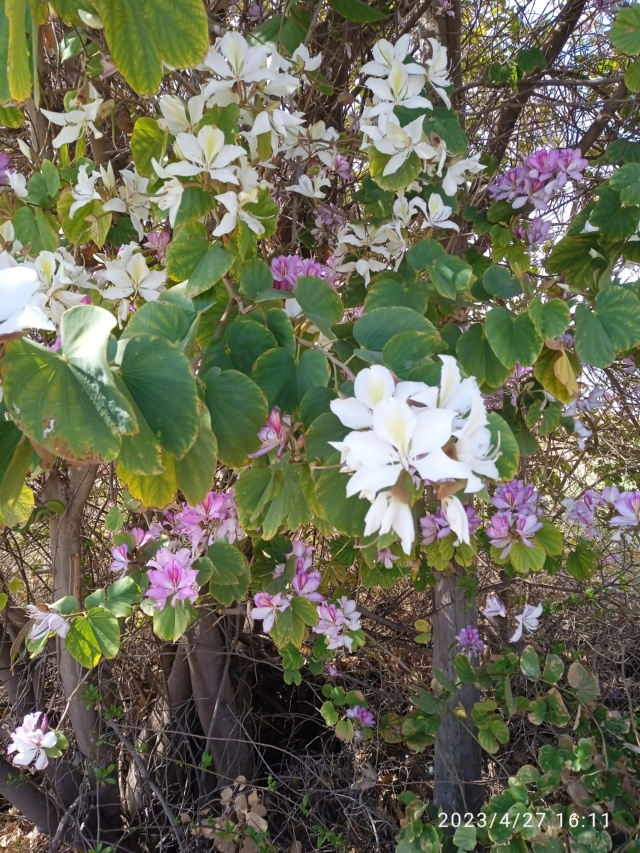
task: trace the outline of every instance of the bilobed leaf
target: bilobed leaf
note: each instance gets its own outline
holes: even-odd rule
[[[205,400],[211,416],[211,425],[218,442],[218,456],[223,463],[230,466],[237,467],[245,463],[248,454],[256,450],[260,444],[257,432],[265,425],[268,415],[268,407],[262,391],[250,378],[235,370],[221,372],[214,367],[207,376]]]
[[[574,551],[572,551],[567,555],[566,568],[567,572],[578,581],[585,581],[592,577],[597,568],[597,556],[593,549],[584,543],[578,543]]]
[[[201,402],[199,408],[200,425],[195,442],[183,457],[175,462],[175,467],[177,486],[184,495],[188,503],[194,506],[203,501],[212,486],[215,477],[217,446],[216,438],[211,428],[209,412]]]
[[[213,567],[210,583],[210,591],[213,597],[224,606],[230,606],[234,600],[241,600],[245,598],[249,588],[250,578],[249,566],[243,553],[236,548],[225,542],[217,541],[207,550],[207,556],[211,560]]]
[[[541,678],[545,683],[554,684],[560,680],[564,671],[564,665],[562,659],[558,656],[554,654],[548,654],[546,657]]]
[[[171,603],[167,603],[160,611],[154,610],[153,617],[153,629],[156,636],[168,642],[176,643],[195,620],[196,616],[193,606],[190,602],[183,600],[176,601],[174,596]]]
[[[277,348],[278,342],[272,333],[263,325],[255,320],[238,317],[225,330],[225,341],[229,350],[229,354],[233,368],[245,374],[250,375],[258,358],[267,352]]]
[[[131,138],[131,150],[136,168],[140,175],[147,177],[155,175],[152,163],[153,158],[161,164],[167,135],[158,124],[157,120],[149,117],[143,116],[136,120]]]
[[[600,292],[596,298],[596,309],[594,313],[584,305],[578,305],[576,309],[576,326],[575,345],[578,356],[585,362],[597,367],[607,367],[619,353],[635,347],[640,341],[640,301],[636,295],[622,286],[611,286]]]
[[[192,331],[198,315],[192,301],[172,289],[160,296],[158,300],[145,303],[132,314],[120,336],[120,341],[139,336],[156,336],[182,348]]]
[[[629,237],[636,233],[640,219],[640,206],[625,206],[622,202],[620,194],[610,185],[605,184],[598,190],[599,198],[590,216],[590,223],[599,229],[600,233],[609,241],[619,241]]]
[[[265,291],[270,291],[273,287],[273,278],[269,266],[260,258],[253,258],[242,265],[240,272],[239,283],[239,291],[242,296],[253,299],[261,293]]]
[[[600,694],[600,688],[597,678],[579,662],[575,661],[569,668],[567,675],[567,679],[571,687],[575,689],[579,701],[585,704],[595,701]]]
[[[525,575],[532,571],[539,571],[543,567],[546,557],[546,551],[542,546],[538,545],[531,547],[526,545],[522,542],[516,542],[512,547],[509,553],[509,559],[516,572]]]
[[[349,536],[362,536],[364,529],[364,518],[370,506],[369,502],[356,496],[346,497],[346,486],[349,479],[348,475],[340,473],[337,469],[317,471],[313,476],[315,493],[318,509],[326,520],[332,524],[339,532]]]
[[[535,297],[529,305],[529,315],[536,329],[543,338],[554,338],[565,332],[570,320],[570,311],[568,306],[563,300],[555,298],[543,303],[540,297]]]
[[[455,256],[447,254],[439,243],[433,240],[423,240],[411,248],[407,254],[407,260],[414,269],[426,271],[435,289],[441,296],[451,299],[456,299],[457,292],[464,289],[469,283],[472,277],[472,269],[465,261]]]
[[[537,680],[540,676],[541,673],[538,655],[535,650],[531,645],[527,645],[521,654],[520,663],[520,668],[523,674],[530,680]]]
[[[252,375],[253,379],[263,392],[268,402],[270,408],[278,406],[283,413],[292,413],[296,406],[298,401],[296,384],[297,380],[297,367],[293,355],[287,350],[279,346],[266,352],[257,359]]]
[[[549,391],[559,402],[570,403],[579,393],[574,365],[566,352],[550,349],[543,347],[542,353],[534,366],[534,375],[546,391]]]
[[[640,53],[640,7],[635,4],[620,10],[612,27],[608,34],[609,39],[613,45],[619,52],[630,55],[636,55]]]
[[[537,47],[530,48],[519,50],[516,55],[516,63],[519,69],[525,74],[531,73],[537,70],[544,70],[547,66],[547,62],[544,53]]]
[[[168,275],[175,281],[183,281],[189,278],[209,249],[209,243],[205,227],[202,223],[195,221],[187,224],[176,230],[167,251],[166,258],[166,266]]]
[[[147,335],[132,338],[127,341],[122,360],[120,375],[127,389],[160,445],[177,458],[183,457],[195,441],[199,425],[196,384],[187,358],[178,347],[159,337]]]
[[[98,247],[102,246],[106,240],[112,221],[112,213],[104,212],[102,202],[97,200],[92,201],[75,211],[74,216],[70,217],[70,209],[74,201],[71,191],[67,190],[58,198],[57,210],[62,222],[62,226],[64,233],[72,243],[78,245],[90,242],[94,242]]]
[[[330,5],[339,15],[347,20],[359,23],[373,23],[384,20],[388,17],[388,13],[375,8],[361,0],[330,0]]]
[[[178,486],[176,477],[175,460],[172,455],[165,452],[161,454],[161,463],[162,469],[161,473],[152,475],[141,475],[129,470],[120,462],[117,467],[117,474],[122,483],[134,499],[140,501],[144,507],[163,509],[171,503],[175,498]]]
[[[90,609],[86,615],[77,617],[71,621],[71,626],[64,641],[67,650],[80,665],[88,669],[93,668],[103,656],[109,659],[114,658],[118,653],[120,642],[120,631],[118,621],[114,613],[101,607]]]
[[[515,316],[506,307],[497,306],[490,310],[485,319],[485,335],[495,354],[506,368],[512,369],[516,362],[527,366],[532,364],[540,353],[543,345],[543,340],[536,330],[527,313]]]
[[[609,181],[609,185],[616,190],[620,192],[620,198],[623,204],[629,204],[634,205],[640,203],[640,163],[628,163],[630,164],[624,165],[613,174]],[[640,68],[640,63],[637,63],[639,70]]]
[[[461,365],[467,374],[476,376],[482,390],[491,391],[500,387],[511,372],[511,368],[505,367],[495,354],[485,335],[481,324],[477,323],[471,326],[459,339],[456,347],[457,355]]]
[[[327,336],[334,337],[330,326],[340,322],[344,312],[344,306],[339,296],[326,281],[310,276],[300,276],[297,281],[295,296],[302,309],[305,316]]]
[[[119,70],[134,90],[140,94],[154,95],[162,78],[162,62],[175,67],[189,67],[200,62],[209,45],[207,19],[203,3],[199,0],[181,0],[179,15],[171,0],[139,0],[135,3],[124,0],[93,0],[103,20],[105,35],[114,61]]]
[[[572,236],[566,236],[555,244],[545,263],[545,267],[549,273],[562,273],[569,284],[585,289],[592,279],[594,271],[602,269],[606,266],[606,261],[601,257],[595,257],[591,256],[591,249],[598,253],[598,234],[589,233]]]
[[[185,291],[187,296],[192,297],[209,290],[214,285],[230,270],[235,260],[234,255],[223,248],[221,244],[214,244],[196,266],[190,277]]]
[[[487,293],[502,299],[509,299],[522,294],[522,288],[519,282],[511,276],[510,272],[506,267],[496,264],[492,264],[486,271],[482,278],[482,284]]]
[[[436,347],[436,338],[432,335],[416,331],[406,331],[394,336],[385,345],[382,352],[382,362],[388,368],[400,379],[408,379],[412,371],[426,362],[435,351]]]
[[[297,399],[298,403],[302,400],[306,393],[313,388],[320,387],[327,387],[330,376],[329,364],[323,353],[318,350],[307,349],[302,352],[298,361],[296,375],[296,383]]]
[[[437,331],[431,322],[412,309],[398,306],[386,308],[378,308],[368,311],[360,318],[356,322],[353,330],[354,336],[362,348],[376,352],[381,352],[386,344],[393,336],[402,332],[411,331],[423,332],[435,339],[437,335]]]
[[[55,251],[58,247],[59,240],[58,233],[59,226],[55,218],[45,211],[37,207],[20,206],[12,218],[16,238],[26,246],[30,246],[30,253],[36,257],[41,251]]]
[[[422,167],[421,161],[413,151],[399,169],[388,175],[384,175],[385,168],[391,159],[391,155],[381,153],[375,147],[369,147],[367,151],[370,163],[370,172],[373,179],[380,188],[389,191],[396,192],[407,187],[415,181],[420,173]],[[359,0],[337,0],[341,2],[359,2]]]
[[[518,472],[520,456],[517,440],[510,428],[500,415],[491,411],[488,415],[488,428],[491,434],[491,440],[492,448],[496,448],[500,452],[496,461],[496,466],[502,480],[509,480],[514,478]]]

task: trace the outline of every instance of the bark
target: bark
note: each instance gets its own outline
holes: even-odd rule
[[[0,794],[4,797],[23,814],[25,818],[35,825],[40,832],[50,836],[55,835],[60,819],[60,814],[53,800],[39,787],[27,780],[17,779],[19,771],[3,758],[0,756]]]
[[[482,762],[481,748],[475,737],[476,731],[471,722],[471,708],[479,699],[479,691],[472,685],[463,685],[459,695],[452,700],[451,709],[462,704],[468,716],[462,722],[450,712],[444,717],[436,738],[434,777],[434,801],[449,817],[454,813],[463,814],[469,812],[475,815],[481,809],[484,793],[481,780]],[[477,626],[477,601],[465,595],[460,583],[462,572],[457,566],[452,574],[436,573],[433,626],[434,648],[434,668],[443,672],[450,678],[455,678],[454,660],[456,652],[456,635],[468,625]]]
[[[212,756],[218,780],[229,783],[241,775],[252,779],[253,765],[250,743],[242,725],[229,672],[230,654],[224,637],[218,623],[219,617],[212,607],[201,621],[187,632],[185,638],[194,699],[199,720],[206,737],[206,749]]]

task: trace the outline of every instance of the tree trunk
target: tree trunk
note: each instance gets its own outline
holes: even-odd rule
[[[481,779],[481,748],[475,737],[476,729],[471,723],[471,709],[479,697],[479,691],[472,685],[463,685],[461,691],[451,702],[451,709],[462,704],[468,716],[462,722],[450,712],[444,717],[436,738],[434,777],[434,801],[446,815],[470,813],[477,814],[483,804],[484,794]],[[440,670],[450,678],[455,678],[454,660],[456,652],[456,635],[468,625],[477,626],[477,601],[466,596],[460,582],[462,570],[456,567],[452,574],[436,573],[433,626],[434,648],[434,669]]]

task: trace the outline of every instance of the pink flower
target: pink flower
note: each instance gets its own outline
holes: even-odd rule
[[[321,581],[321,576],[319,571],[313,571],[308,573],[302,569],[295,575],[292,581],[292,586],[294,590],[298,595],[302,596],[315,603],[319,603],[324,602],[324,596],[316,591]]]
[[[484,650],[484,643],[480,637],[478,629],[471,626],[467,626],[455,637],[462,651],[469,657],[475,652],[480,653]]]
[[[507,612],[505,606],[497,596],[488,596],[486,602],[485,608],[482,612],[485,617],[507,617]]]
[[[327,648],[336,649],[343,646],[351,651],[353,643],[353,638],[349,637],[346,632],[358,630],[361,626],[359,619],[360,614],[356,609],[356,603],[343,596],[337,604],[321,604],[317,609],[319,620],[318,624],[312,628],[313,632],[326,635],[327,641]]]
[[[373,728],[375,725],[375,718],[372,712],[360,705],[356,705],[346,711],[344,719],[350,719],[358,724],[354,733],[354,737],[358,740],[362,739],[362,729],[369,728]]]
[[[610,522],[612,526],[638,526],[640,523],[640,491],[624,491],[614,503],[615,508],[619,514],[611,518]]]
[[[129,565],[129,555],[127,543],[122,543],[122,544],[111,549],[112,559],[110,566],[110,571],[119,573],[121,578],[123,577]]]
[[[10,759],[15,766],[27,766],[35,760],[35,770],[43,770],[48,764],[48,757],[45,750],[57,746],[57,736],[55,730],[47,731],[48,724],[46,715],[39,712],[25,715],[22,725],[11,733],[11,743],[7,748],[8,754],[15,753]]]
[[[392,569],[395,562],[400,558],[391,552],[389,548],[384,548],[379,551],[378,556],[378,561],[384,565],[386,569]]]
[[[277,612],[284,612],[290,605],[292,596],[278,593],[272,595],[266,592],[259,592],[254,597],[255,606],[250,612],[251,619],[258,619],[263,621],[263,631],[268,634],[273,627]]]
[[[162,548],[157,553],[154,559],[148,562],[146,566],[156,566],[147,572],[151,583],[144,595],[156,600],[158,609],[164,609],[170,596],[172,607],[179,600],[188,600],[192,602],[197,599],[199,592],[196,580],[199,571],[189,568],[192,561],[191,552],[187,549],[181,549],[175,554],[166,548]]]
[[[292,419],[288,416],[282,417],[278,407],[274,407],[270,413],[265,426],[259,430],[258,435],[263,445],[256,452],[249,454],[249,458],[255,458],[264,455],[277,447],[280,448],[277,455],[280,459],[292,431]]]
[[[144,243],[144,248],[149,248],[154,250],[156,260],[161,261],[165,258],[168,247],[171,241],[171,236],[169,232],[164,230],[151,232],[147,236],[147,242]]]

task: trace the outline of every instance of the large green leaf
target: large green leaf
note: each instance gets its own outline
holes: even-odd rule
[[[340,532],[350,536],[362,536],[364,529],[364,518],[371,505],[368,501],[355,496],[346,498],[346,488],[349,478],[347,474],[342,474],[336,469],[314,472],[316,502],[318,510],[326,520]]]
[[[330,326],[340,322],[344,312],[344,306],[339,296],[326,281],[310,276],[301,276],[297,282],[295,296],[306,317],[320,329],[326,336],[334,337]]]
[[[216,469],[217,441],[211,428],[210,415],[204,404],[199,404],[200,422],[197,438],[194,443],[184,456],[175,462],[175,467],[177,486],[184,495],[187,501],[193,506],[203,501],[212,486],[215,477]]]
[[[189,339],[198,316],[197,312],[192,301],[172,288],[155,301],[145,303],[134,313],[130,317],[125,328],[119,337],[121,341],[134,337],[143,336],[156,336],[180,347]]]
[[[382,353],[382,362],[388,368],[400,379],[408,379],[413,370],[427,363],[430,356],[436,351],[436,341],[434,337],[423,332],[409,331],[396,335],[385,344]]]
[[[518,472],[520,455],[518,444],[511,430],[501,416],[493,412],[488,414],[488,427],[491,434],[492,446],[500,451],[500,455],[496,461],[501,480],[509,480],[514,478]]]
[[[167,273],[175,281],[184,281],[190,277],[209,249],[209,242],[205,226],[197,220],[186,224],[176,231],[167,251],[166,260]]]
[[[16,212],[12,219],[16,239],[20,241],[25,247],[29,246],[31,255],[36,256],[43,251],[56,251],[59,244],[58,230],[59,226],[55,218],[49,213],[37,207],[21,206]]]
[[[32,81],[30,59],[27,38],[27,30],[33,29],[29,3],[25,0],[5,0],[3,10],[8,26],[8,52],[7,65],[2,69],[3,77],[5,67],[11,99],[20,103],[27,99],[31,93]]]
[[[214,543],[208,550],[207,554],[213,565],[213,569],[210,582],[210,592],[217,601],[224,606],[230,606],[234,600],[243,600],[247,594],[250,582],[250,573],[248,563],[244,555],[238,549],[227,543],[219,541]]]
[[[582,361],[597,367],[605,367],[612,363],[617,354],[635,347],[640,343],[640,301],[635,294],[621,286],[611,286],[600,292],[596,298],[596,310],[592,311],[585,305],[578,305],[576,309],[576,325],[575,344],[576,352]]]
[[[206,403],[210,413],[212,428],[218,442],[218,454],[221,461],[228,466],[242,466],[246,461],[247,455],[259,447],[258,431],[265,425],[269,411],[262,391],[250,378],[235,370],[221,371],[214,367],[209,373],[206,380]]]
[[[545,339],[557,337],[565,332],[570,320],[570,311],[568,306],[563,300],[555,298],[543,303],[540,297],[535,297],[532,301],[529,307],[529,315],[535,327],[541,336]]]
[[[114,613],[102,607],[96,607],[89,610],[85,616],[79,616],[72,620],[71,625],[64,642],[67,650],[80,665],[88,669],[94,668],[103,656],[109,659],[114,658],[118,653],[120,642],[120,630],[117,617]]]
[[[631,55],[635,55],[640,54],[640,8],[636,3],[626,8],[622,9],[618,14],[614,23],[608,34],[610,40],[613,45],[619,52]]]
[[[242,318],[236,318],[227,328],[225,332],[225,339],[233,368],[245,374],[250,375],[258,358],[268,351],[277,349],[278,343],[273,334],[263,325],[255,320]]]
[[[117,467],[117,473],[120,480],[133,498],[141,502],[144,507],[150,507],[162,509],[169,505],[175,498],[177,490],[176,465],[174,457],[166,452],[161,454],[161,473],[153,475],[141,475],[128,470],[120,461]]]
[[[199,426],[196,384],[187,357],[174,345],[159,337],[147,335],[129,339],[124,350],[120,374],[124,383],[149,427],[162,447],[178,458],[183,457],[195,441]]]
[[[455,256],[447,254],[443,248],[438,242],[431,240],[427,240],[417,243],[407,254],[407,259],[414,269],[426,271],[436,290],[440,295],[450,299],[456,299],[458,291],[462,290],[469,284],[472,277],[472,269],[466,262]]]
[[[472,325],[458,340],[456,350],[461,365],[466,373],[475,376],[483,390],[490,391],[500,387],[512,370],[504,366],[497,357],[484,334],[482,325],[478,323]]]
[[[136,120],[131,138],[131,150],[136,168],[139,174],[148,177],[156,175],[152,163],[153,158],[161,164],[167,135],[160,127],[155,119],[144,116]]]
[[[370,162],[370,173],[375,182],[384,190],[395,192],[406,188],[416,180],[422,168],[420,159],[413,151],[399,169],[385,176],[384,172],[385,168],[391,159],[391,155],[381,153],[375,147],[369,147],[367,151]],[[352,0],[345,0],[345,2],[352,2]]]
[[[365,313],[355,324],[353,330],[354,336],[358,342],[364,349],[376,352],[381,352],[388,341],[398,333],[410,331],[424,332],[435,340],[437,336],[437,331],[431,322],[417,312],[409,308],[396,306],[385,308],[376,308]]]
[[[522,294],[522,288],[519,282],[511,276],[510,272],[506,267],[496,264],[492,264],[485,272],[482,278],[482,284],[487,293],[502,299],[509,299]]]
[[[71,461],[109,461],[115,458],[121,446],[121,435],[136,433],[138,427],[133,409],[124,394],[116,387],[106,359],[107,342],[115,321],[110,313],[93,306],[77,306],[64,313],[61,325],[63,345],[60,355],[25,338],[7,344],[7,353],[3,361],[3,388],[6,402],[15,422],[29,437],[55,454]]]
[[[186,287],[186,295],[192,297],[209,290],[214,285],[230,270],[235,260],[235,256],[218,244],[211,247],[193,270]]]
[[[172,604],[167,604],[159,611],[153,611],[153,631],[159,638],[172,643],[176,643],[195,620],[196,616],[193,606],[189,601],[180,600],[175,602],[175,596]]]
[[[546,270],[550,273],[562,273],[569,284],[585,289],[590,285],[594,271],[604,269],[606,262],[601,256],[592,256],[591,251],[600,252],[597,234],[589,233],[572,236],[566,236],[555,244],[545,264]]]
[[[377,9],[362,0],[330,0],[330,5],[339,15],[347,20],[358,23],[372,23],[384,20],[388,17],[388,12]]]
[[[609,241],[619,241],[629,237],[637,232],[640,219],[640,206],[624,206],[620,193],[615,191],[611,185],[604,184],[598,191],[599,199],[594,207],[589,220],[592,225],[598,228],[601,234]]]
[[[527,312],[515,316],[506,308],[498,305],[489,311],[485,319],[484,331],[486,338],[497,357],[506,368],[512,369],[516,362],[524,366],[532,365],[540,353],[543,345],[543,339],[538,333]]]
[[[202,59],[209,45],[207,17],[202,0],[182,0],[178,10],[172,0],[95,0],[95,4],[104,22],[104,32],[114,61],[119,70],[134,90],[140,94],[154,95],[159,87],[163,73],[162,62],[175,67],[187,67],[198,64]]]

